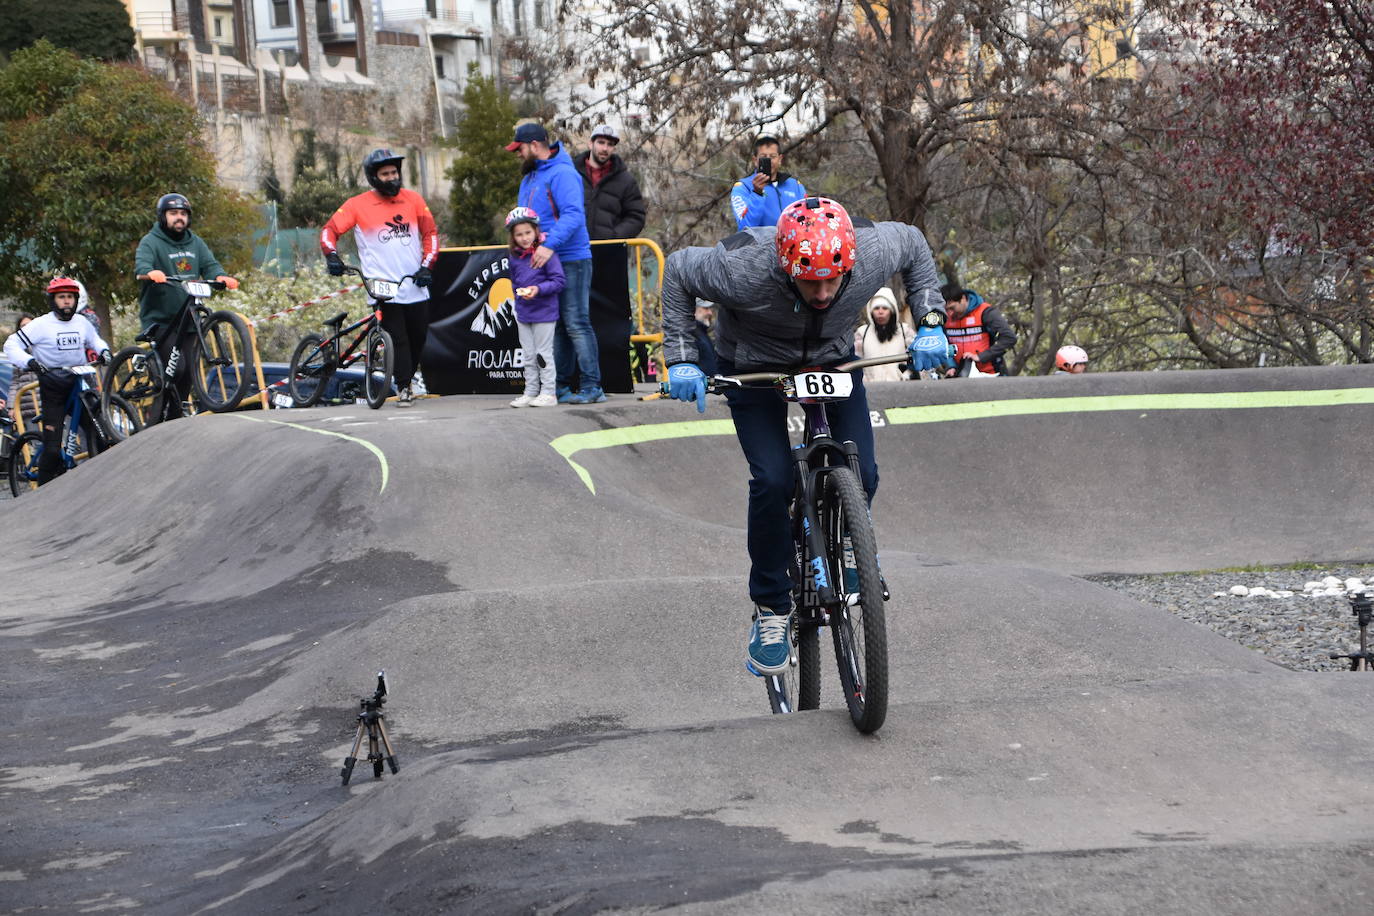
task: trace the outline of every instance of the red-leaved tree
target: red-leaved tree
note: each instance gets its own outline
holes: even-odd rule
[[[1229,202],[1247,224],[1288,244],[1313,245],[1355,253],[1374,248],[1374,3],[1368,0],[1183,0],[1179,18],[1202,52],[1199,61],[1183,66],[1183,107],[1175,127],[1177,164],[1187,185],[1206,198],[1217,196]]]

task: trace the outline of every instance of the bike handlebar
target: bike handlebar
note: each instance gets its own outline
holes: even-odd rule
[[[187,282],[202,282],[217,290],[223,290],[227,288],[227,284],[223,281],[206,279],[207,280],[197,280],[193,278],[188,279],[174,276],[166,276],[166,282],[180,284],[184,285]]]
[[[717,393],[724,388],[747,387],[761,382],[777,386],[782,380],[809,369],[799,369],[786,371],[767,371],[735,374],[734,376],[714,375],[708,381],[708,392]],[[839,372],[849,372],[873,366],[905,362],[910,361],[910,356],[904,353],[899,355],[890,355],[857,359],[842,363],[828,369],[815,368],[820,371]]]
[[[364,280],[380,280],[384,282],[393,282],[398,285],[409,279],[413,280],[415,276],[414,273],[405,275],[396,280],[380,277],[370,277],[364,274],[362,270],[358,267],[345,263],[344,266],[345,272],[354,273]]]

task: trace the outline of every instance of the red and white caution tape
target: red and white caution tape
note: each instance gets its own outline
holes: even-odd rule
[[[359,283],[335,291],[271,314],[262,319],[251,321],[255,325],[262,321],[268,321],[286,316],[292,313],[346,294],[361,288],[363,284]]]

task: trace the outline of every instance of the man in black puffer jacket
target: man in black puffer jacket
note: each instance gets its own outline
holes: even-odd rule
[[[591,149],[574,157],[574,165],[583,178],[587,226],[591,240],[635,238],[639,236],[645,224],[645,209],[637,182],[614,150],[620,140],[611,127],[603,123],[592,132]]]

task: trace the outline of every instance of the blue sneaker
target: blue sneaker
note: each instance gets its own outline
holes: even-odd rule
[[[583,403],[575,399],[579,397],[578,393],[569,388],[559,386],[556,390],[556,395],[558,403]]]
[[[580,403],[601,403],[607,401],[607,397],[601,387],[584,389],[579,393],[579,397],[583,399]]]
[[[788,637],[790,626],[791,614],[776,614],[769,609],[758,607],[752,626],[747,649],[748,655],[747,668],[756,675],[765,676],[780,673],[786,669],[790,660],[790,643]]]

